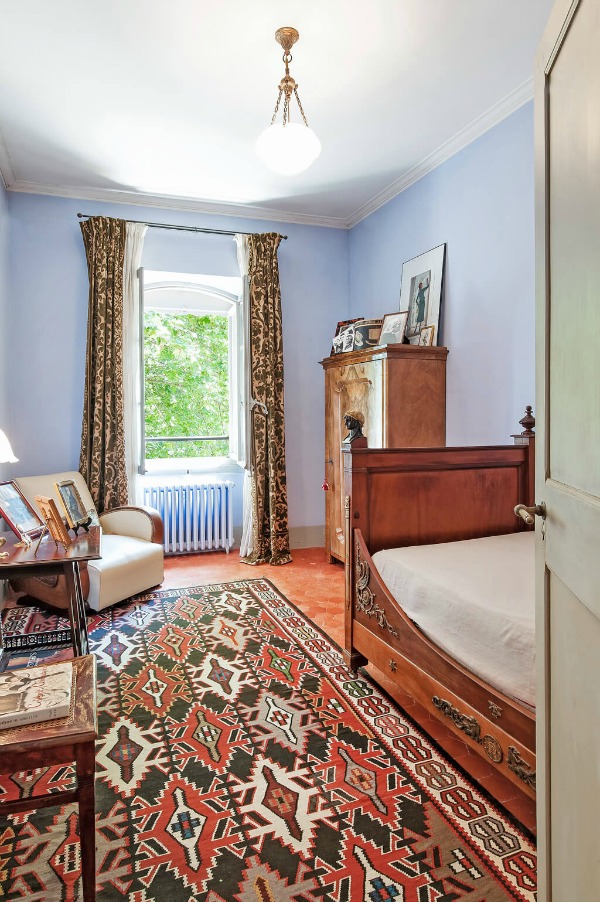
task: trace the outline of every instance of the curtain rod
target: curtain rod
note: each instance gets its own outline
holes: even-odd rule
[[[178,230],[232,236],[239,234],[248,235],[257,234],[254,232],[250,232],[223,230],[214,229],[199,227],[188,226],[133,220],[125,220],[130,223],[141,224],[154,228],[173,230]],[[91,214],[77,213],[77,218],[84,218],[88,219],[98,214]],[[283,240],[287,240],[288,235],[280,235]]]

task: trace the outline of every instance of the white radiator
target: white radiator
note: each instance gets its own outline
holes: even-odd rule
[[[215,549],[224,549],[228,553],[233,543],[233,481],[201,484],[151,485],[144,487],[144,503],[157,509],[160,513],[164,527],[164,548],[166,553],[185,553]]]

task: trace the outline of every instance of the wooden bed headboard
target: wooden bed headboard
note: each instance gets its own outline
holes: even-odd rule
[[[381,549],[416,544],[431,544],[514,532],[529,528],[513,512],[517,503],[533,504],[535,443],[532,435],[520,444],[473,447],[444,447],[428,449],[374,449],[352,446],[344,452],[344,483],[348,506],[348,531],[359,528],[371,554]]]

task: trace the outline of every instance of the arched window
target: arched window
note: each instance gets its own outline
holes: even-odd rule
[[[244,429],[242,356],[244,339],[241,278],[162,272],[141,269],[139,274],[142,302],[140,306],[141,362],[141,434],[142,456],[140,472],[196,472],[242,459]]]

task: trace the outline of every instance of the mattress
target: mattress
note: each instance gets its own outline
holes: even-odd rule
[[[512,534],[432,545],[415,546],[379,551],[373,555],[373,562],[390,592],[410,619],[438,646],[471,671],[504,693],[533,707],[535,703],[535,589],[534,532],[521,532]]]

